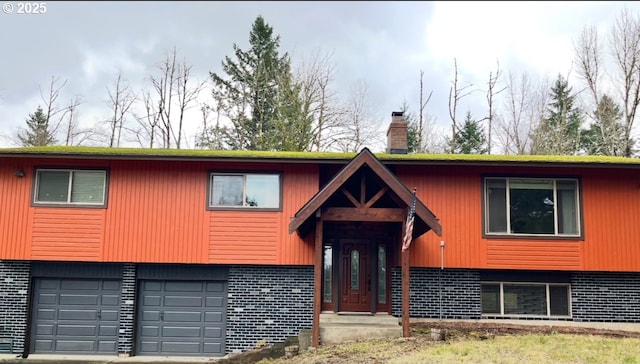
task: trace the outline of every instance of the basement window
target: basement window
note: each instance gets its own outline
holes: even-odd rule
[[[569,284],[539,283],[486,282],[481,284],[481,288],[482,312],[483,316],[498,316],[517,317],[522,316],[545,317],[571,317],[570,298],[570,289]]]

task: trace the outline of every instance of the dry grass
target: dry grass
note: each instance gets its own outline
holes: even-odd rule
[[[464,363],[496,363],[505,364],[550,363],[559,364],[568,363],[575,364],[640,363],[640,338],[625,338],[596,335],[574,334],[561,334],[553,333],[511,334],[486,337],[482,335],[464,335],[449,337],[446,341],[438,342],[430,341],[428,335],[418,334],[408,339],[375,340],[324,347],[305,352],[291,359],[263,359],[259,364],[393,364]]]

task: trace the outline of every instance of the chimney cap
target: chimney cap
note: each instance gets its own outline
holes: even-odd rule
[[[394,111],[394,113],[393,111],[391,115],[392,117],[395,116],[401,116],[399,117],[403,116],[404,112],[402,111]]]

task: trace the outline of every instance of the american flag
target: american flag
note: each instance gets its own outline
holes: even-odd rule
[[[412,241],[413,227],[414,225],[415,209],[417,197],[416,196],[416,188],[414,188],[411,208],[407,217],[406,226],[403,239],[402,246],[402,250],[403,252],[407,250]]]

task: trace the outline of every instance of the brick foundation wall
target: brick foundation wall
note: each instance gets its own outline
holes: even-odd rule
[[[640,273],[574,272],[571,277],[571,289],[572,315],[574,321],[619,322],[640,322]]]
[[[30,281],[30,275],[31,263],[22,261],[0,261],[0,326],[2,326],[1,336],[9,336],[13,338],[13,352],[19,354],[24,353],[27,328],[27,320],[29,309]]]
[[[128,356],[132,355],[133,343],[135,305],[136,287],[136,264],[124,264],[123,266],[120,303],[120,321],[118,337],[118,354],[124,356]]]
[[[236,266],[229,268],[226,349],[227,353],[238,352],[253,349],[258,341],[264,340],[268,343],[284,342],[289,337],[298,335],[301,329],[308,329],[312,328],[313,314],[314,274],[313,267]]]
[[[479,281],[480,276],[477,271],[458,269],[421,268],[413,267],[410,271],[410,317],[423,318],[462,319],[479,319],[481,315],[481,294]],[[400,266],[392,269],[392,314],[397,317],[402,317],[402,293],[401,288],[402,276]]]

